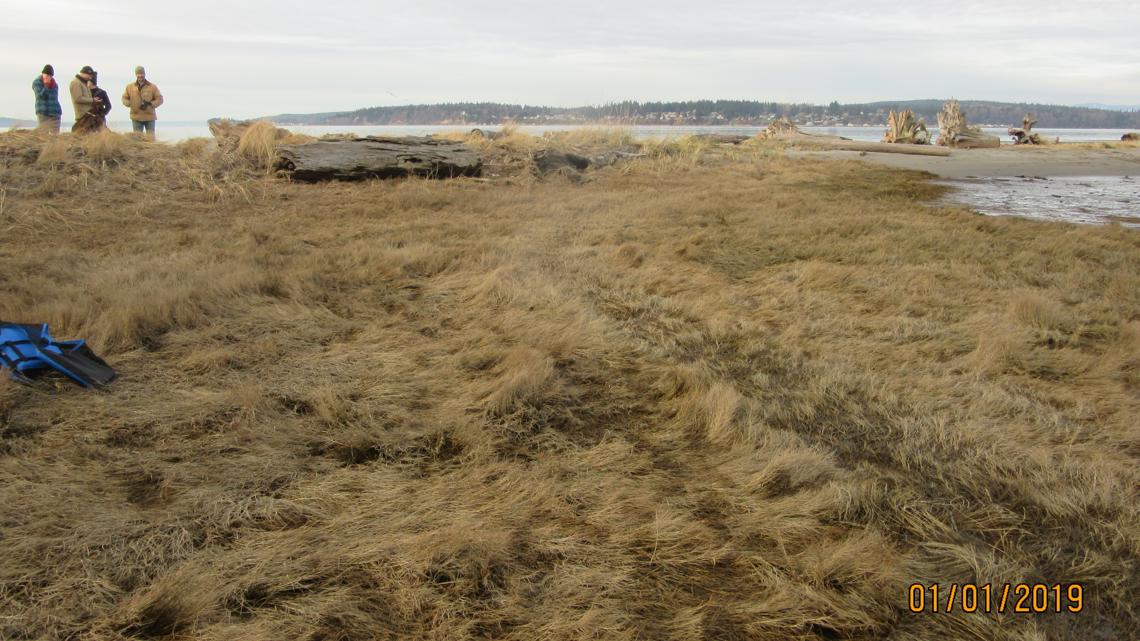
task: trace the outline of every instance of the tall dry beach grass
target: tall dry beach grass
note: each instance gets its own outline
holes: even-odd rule
[[[0,638],[203,639],[1125,639],[1136,631],[1140,355],[1140,235],[1118,226],[1086,227],[987,217],[924,204],[940,192],[921,175],[852,163],[790,159],[760,144],[725,153],[696,140],[673,143],[578,182],[525,174],[527,153],[540,145],[589,147],[590,141],[525,140],[517,134],[483,143],[504,168],[502,179],[297,185],[266,177],[258,161],[195,141],[172,147],[117,137],[44,143],[16,134],[0,135],[0,319],[50,323],[58,337],[86,337],[122,374],[105,393],[88,393],[51,378],[29,388],[0,382]],[[1083,582],[1087,608],[1079,614],[912,614],[906,588],[915,582]]]

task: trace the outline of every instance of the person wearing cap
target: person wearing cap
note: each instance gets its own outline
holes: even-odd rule
[[[95,70],[89,66],[84,66],[70,83],[70,93],[73,105],[75,116],[77,123],[94,105],[94,98],[87,84],[93,75],[95,75]]]
[[[106,91],[98,87],[97,73],[93,73],[87,85],[91,91],[94,101],[91,109],[80,118],[73,127],[73,133],[94,133],[107,128],[106,117],[112,108],[109,96]]]
[[[62,108],[58,99],[59,86],[54,77],[54,67],[49,64],[44,66],[39,77],[34,80],[32,85],[36,100],[35,112],[38,120],[38,129],[52,134],[58,134],[61,126]]]
[[[136,81],[127,85],[122,97],[122,102],[124,106],[129,108],[133,131],[138,132],[145,132],[150,139],[155,139],[156,109],[163,104],[164,99],[157,86],[147,80],[145,70],[142,66],[137,66],[135,70]]]

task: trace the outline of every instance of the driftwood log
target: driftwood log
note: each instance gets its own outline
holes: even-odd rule
[[[695,134],[692,138],[708,141],[717,144],[728,144],[737,145],[752,139],[752,136],[741,134],[727,134],[703,133],[701,134]]]
[[[321,140],[304,144],[278,146],[276,168],[290,174],[294,180],[305,182],[332,180],[352,181],[373,178],[396,178],[412,176],[439,178],[482,175],[482,161],[479,155],[462,143],[425,137],[367,137],[350,140]]]
[[[630,146],[625,146],[618,149],[613,149],[587,156],[567,151],[560,151],[548,149],[535,152],[532,157],[535,171],[538,175],[561,174],[568,175],[583,172],[590,168],[598,168],[607,167],[625,161],[641,158],[647,156],[636,147]]]
[[[1140,141],[1140,133],[1136,132],[1130,132],[1122,135],[1121,140],[1126,142],[1129,141]]]
[[[898,145],[893,143],[856,141],[837,136],[818,135],[801,132],[790,120],[781,119],[774,122],[756,137],[762,140],[785,142],[805,149],[889,153],[912,155],[949,156],[950,150],[921,145]]]
[[[944,105],[938,116],[940,134],[936,144],[942,146],[956,148],[996,148],[1000,146],[1000,138],[983,133],[979,127],[973,127],[969,125],[958,101],[950,98]]]
[[[470,136],[492,140],[504,138],[508,135],[505,131],[495,131],[485,130],[478,128],[474,128],[469,133]]]
[[[910,155],[938,156],[943,157],[952,155],[950,150],[926,145],[903,145],[891,143],[855,141],[838,138],[808,136],[792,137],[783,139],[807,149],[868,152],[873,153],[888,153]]]
[[[589,158],[573,153],[567,153],[548,150],[544,150],[535,153],[533,157],[535,168],[540,175],[570,171],[579,172],[586,170],[591,164]]]

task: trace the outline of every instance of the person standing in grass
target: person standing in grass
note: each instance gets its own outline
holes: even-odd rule
[[[88,83],[95,74],[95,70],[89,66],[84,66],[71,82],[69,87],[75,115],[76,123],[94,106],[94,98],[88,85]]]
[[[123,105],[129,108],[133,132],[145,132],[151,140],[155,140],[156,109],[163,104],[164,99],[157,86],[147,80],[144,67],[139,66],[135,68],[136,81],[127,85],[122,98]]]
[[[35,109],[38,122],[38,130],[53,134],[58,134],[61,126],[62,108],[58,99],[59,86],[54,77],[54,67],[49,64],[44,66],[39,77],[33,81],[33,90],[36,97],[36,105]]]
[[[106,116],[112,109],[109,96],[104,90],[98,87],[97,80],[97,73],[93,73],[87,85],[92,94],[94,102],[90,110],[79,119],[73,129],[74,133],[95,133],[106,128]]]

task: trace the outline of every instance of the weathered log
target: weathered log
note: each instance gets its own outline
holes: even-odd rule
[[[944,157],[952,155],[950,150],[926,145],[903,145],[890,143],[855,141],[832,137],[801,135],[777,138],[807,149],[831,150],[840,151],[855,151],[875,153],[889,153],[911,155],[938,156]]]
[[[474,128],[468,134],[474,137],[492,140],[496,140],[508,136],[504,131],[495,131],[485,130],[478,128]]]
[[[899,145],[891,143],[855,141],[844,137],[803,133],[793,126],[791,132],[785,126],[772,127],[759,134],[758,138],[762,140],[783,142],[807,149],[907,154],[911,155],[950,156],[950,150],[923,145]]]
[[[749,140],[753,137],[752,136],[741,134],[726,134],[705,133],[701,134],[695,134],[693,138],[707,141],[719,144],[728,144],[737,145]]]
[[[1130,132],[1122,135],[1121,141],[1140,141],[1140,133],[1136,132]]]
[[[534,153],[533,158],[537,172],[542,175],[558,172],[569,171],[578,172],[586,170],[591,164],[590,159],[580,155],[549,150],[545,150]]]
[[[807,133],[802,131],[788,118],[784,117],[775,120],[766,128],[755,137],[760,140],[779,141],[801,143],[816,141],[850,141],[851,139],[845,137],[829,135]]]
[[[622,148],[605,151],[594,155],[589,158],[590,166],[595,168],[611,166],[620,162],[632,160],[646,157],[647,154],[640,152],[639,148],[632,146],[623,146]]]
[[[438,178],[481,175],[482,161],[479,155],[462,143],[425,137],[366,137],[351,140],[337,141],[324,140],[298,145],[282,145],[278,147],[276,168],[291,174],[294,180],[305,182],[328,180],[352,181],[373,178],[397,178],[411,176]]]
[[[940,134],[937,145],[960,149],[989,148],[996,148],[1000,147],[1000,139],[995,136],[992,136],[979,131],[966,131],[946,134]]]

